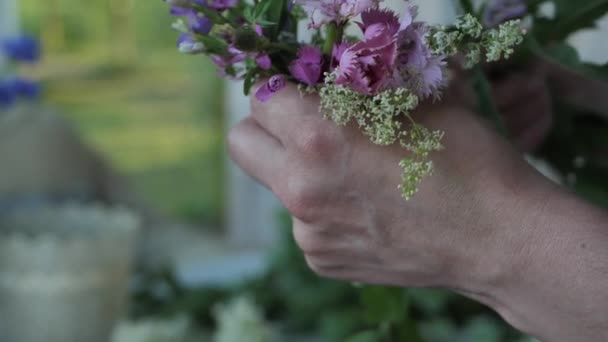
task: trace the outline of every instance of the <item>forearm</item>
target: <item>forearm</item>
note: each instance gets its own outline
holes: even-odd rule
[[[514,326],[546,342],[608,341],[608,216],[605,212],[550,184],[541,181],[541,185],[527,187],[529,194],[523,203],[528,210],[513,213],[525,218],[524,229],[527,242],[522,245],[517,255],[511,256],[512,268],[507,270],[512,274],[501,277],[499,283],[492,284],[484,293],[488,294],[487,302],[503,315]],[[513,231],[521,227],[510,227]]]

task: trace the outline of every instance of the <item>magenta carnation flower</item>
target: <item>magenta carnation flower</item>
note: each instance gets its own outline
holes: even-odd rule
[[[395,60],[397,47],[394,37],[383,33],[377,30],[378,34],[374,37],[355,44],[348,48],[342,53],[337,70],[336,84],[345,85],[358,92],[367,95],[373,95],[380,91],[387,85],[393,69]]]
[[[335,48],[334,56],[338,55],[339,63],[336,69],[338,71],[336,80],[337,84],[345,85],[358,92],[367,95],[372,95],[384,89],[390,83],[397,54],[397,34],[400,24],[396,15],[390,10],[371,9],[362,13],[362,21],[359,25],[364,34],[364,40],[340,51],[343,47]]]
[[[295,3],[306,7],[312,11],[311,18],[311,22],[310,26],[313,28],[318,28],[324,24],[331,22],[342,24],[351,19],[359,15],[364,11],[378,7],[380,0],[295,0]]]
[[[305,46],[299,49],[297,59],[290,65],[289,69],[293,77],[300,82],[310,86],[316,86],[321,80],[324,65],[323,54],[319,48],[312,46]]]
[[[286,85],[286,79],[284,75],[274,75],[263,85],[259,88],[255,95],[258,100],[262,102],[265,102],[271,99],[273,95],[283,89]]]
[[[343,54],[352,44],[351,44],[347,42],[344,42],[337,44],[333,47],[330,65],[330,72],[333,72],[339,66],[340,60]]]

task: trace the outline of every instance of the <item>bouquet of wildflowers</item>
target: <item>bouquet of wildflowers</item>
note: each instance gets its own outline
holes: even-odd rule
[[[17,75],[16,69],[17,63],[34,64],[40,59],[40,48],[39,43],[36,39],[26,36],[8,39],[0,43],[0,112],[7,109],[20,100],[29,100],[36,99],[40,93],[39,85],[35,82]],[[9,63],[2,63],[6,61]]]
[[[375,144],[386,145],[399,144],[410,153],[400,163],[403,173],[400,188],[405,199],[409,199],[415,194],[422,179],[434,171],[430,154],[443,148],[441,143],[443,132],[430,130],[416,122],[411,114],[423,100],[440,100],[442,89],[449,84],[449,58],[459,54],[459,67],[470,68],[483,61],[492,62],[509,57],[514,51],[513,47],[522,42],[524,33],[519,20],[503,20],[497,25],[487,28],[471,13],[462,14],[452,26],[433,26],[417,20],[417,7],[406,1],[406,11],[401,15],[381,6],[380,0],[193,0],[166,0],[171,6],[171,14],[179,17],[173,27],[182,33],[178,40],[178,47],[181,52],[189,54],[203,54],[209,56],[218,67],[220,74],[228,78],[243,80],[246,95],[257,80],[268,80],[254,94],[259,101],[267,101],[290,81],[299,84],[303,94],[316,93],[320,96],[321,110],[324,116],[341,126],[354,121]],[[306,42],[298,41],[298,23],[306,19],[312,38]],[[360,34],[352,36],[346,34],[348,26],[353,26]]]

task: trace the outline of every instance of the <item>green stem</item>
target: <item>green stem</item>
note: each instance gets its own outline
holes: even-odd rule
[[[326,33],[326,38],[325,42],[323,46],[323,53],[327,55],[331,55],[333,48],[335,44],[341,42],[343,38],[343,30],[344,30],[343,26],[332,22],[327,26]]]
[[[508,132],[500,114],[494,102],[490,83],[485,74],[481,66],[477,66],[473,69],[473,73],[476,91],[478,96],[478,102],[479,110],[491,120],[493,121],[497,129],[503,136],[508,137]]]
[[[474,7],[471,0],[459,0],[460,6],[464,13],[468,13],[475,14]]]

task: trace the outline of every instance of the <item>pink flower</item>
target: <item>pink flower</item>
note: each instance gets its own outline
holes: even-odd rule
[[[423,99],[434,95],[437,96],[445,81],[443,70],[446,62],[442,56],[433,56],[425,41],[424,36],[428,31],[428,27],[424,22],[414,22],[417,15],[417,8],[414,6],[409,6],[401,21],[399,31],[397,34],[397,52],[396,61],[391,83],[391,87],[405,87],[421,98]]]
[[[387,9],[382,10],[380,9],[372,9],[362,13],[361,16],[362,22],[358,24],[361,29],[367,37],[367,35],[375,35],[369,30],[373,27],[378,27],[378,24],[385,26],[386,31],[382,32],[385,34],[393,35],[398,32],[401,25],[399,19],[396,14],[392,11]]]
[[[352,44],[351,44],[347,42],[343,42],[339,44],[338,44],[333,47],[332,52],[330,67],[330,72],[333,72],[339,66],[340,60],[343,54]]]
[[[274,75],[263,85],[259,88],[255,95],[258,100],[262,102],[265,102],[271,99],[274,95],[276,93],[283,89],[286,85],[286,79],[284,75]]]
[[[358,92],[367,95],[372,95],[382,90],[388,84],[394,65],[397,48],[395,38],[390,35],[380,33],[383,31],[378,31],[379,33],[374,37],[355,44],[345,50],[340,57],[340,61],[337,70],[336,84],[345,85]]]
[[[311,46],[303,46],[298,52],[298,58],[291,64],[289,69],[293,77],[297,80],[307,85],[312,86],[316,85],[320,82],[324,65],[323,54],[317,47]]]
[[[327,23],[332,22],[342,24],[351,19],[357,16],[363,12],[370,9],[377,8],[381,0],[295,0],[295,4],[299,4],[312,10],[310,27],[314,28],[318,28]]]
[[[334,48],[334,57],[338,59],[336,83],[348,86],[357,92],[367,95],[372,95],[382,90],[389,84],[393,71],[397,50],[397,34],[399,27],[399,21],[395,14],[388,10],[372,9],[362,13],[362,21],[359,25],[364,34],[364,40],[346,48],[342,45]]]

